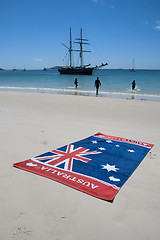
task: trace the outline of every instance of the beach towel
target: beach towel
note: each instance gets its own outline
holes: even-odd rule
[[[59,182],[93,196],[108,201],[113,201],[113,200],[120,189],[135,170],[153,146],[154,145],[145,142],[137,141],[124,138],[111,136],[100,133],[93,134],[94,135],[81,140],[56,149],[21,162],[13,164],[16,167],[46,177]]]

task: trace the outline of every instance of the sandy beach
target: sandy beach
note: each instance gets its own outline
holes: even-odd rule
[[[160,232],[159,228],[160,218],[160,192],[159,188],[160,150],[160,102],[94,97],[48,94],[13,92],[0,92],[0,132],[1,136],[0,140],[1,152],[0,185],[1,192],[0,197],[0,239],[5,240],[38,240],[42,239],[47,240],[91,240],[104,240],[108,239],[113,240],[119,239],[128,240],[158,240]],[[117,195],[113,203],[107,202],[91,196],[49,179],[13,167],[13,163],[19,162],[84,138],[96,133],[101,132],[105,134],[142,141],[155,144],[153,148],[148,154],[134,173],[124,185]]]

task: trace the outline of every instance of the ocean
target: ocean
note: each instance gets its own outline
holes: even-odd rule
[[[160,70],[137,70],[134,72],[130,72],[129,70],[119,69],[104,69],[94,70],[92,75],[86,76],[88,75],[62,75],[55,69],[50,69],[46,71],[40,70],[26,70],[28,71],[18,70],[14,71],[10,70],[6,70],[0,71],[0,91],[14,91],[33,92],[46,93],[79,95],[88,96],[95,96],[95,88],[94,83],[98,75],[101,82],[101,86],[99,90],[99,97],[107,97],[131,99],[143,100],[160,101]],[[131,85],[133,80],[137,81],[135,90],[131,90]],[[78,80],[78,87],[76,90],[74,84],[74,80],[77,76]]]

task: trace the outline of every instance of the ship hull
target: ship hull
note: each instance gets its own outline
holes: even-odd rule
[[[133,72],[137,71],[133,68],[129,69],[129,71]]]
[[[67,68],[63,67],[59,67],[61,68],[58,68],[58,70],[60,73],[61,74],[69,74],[78,75],[76,74],[81,75],[92,75],[92,73],[94,69],[95,68],[83,68],[79,67],[81,68],[77,68],[71,67],[73,68],[67,67],[69,68],[65,67]]]

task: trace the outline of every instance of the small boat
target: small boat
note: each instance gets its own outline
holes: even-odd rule
[[[70,45],[69,47],[62,43],[68,50],[69,52],[69,66],[63,66],[58,67],[58,70],[60,74],[71,74],[88,75],[92,75],[93,70],[95,70],[105,66],[109,64],[107,63],[103,64],[103,62],[100,66],[90,67],[91,66],[90,64],[86,65],[84,65],[83,60],[83,53],[85,52],[89,52],[91,51],[83,50],[83,44],[87,45],[88,44],[89,44],[87,39],[83,39],[82,36],[82,27],[81,29],[80,38],[76,38],[77,41],[73,43],[78,43],[80,47],[78,50],[74,50],[72,47],[72,42],[71,31],[71,27],[70,30]],[[80,66],[73,66],[72,61],[72,52],[74,51],[79,52],[80,62]]]
[[[129,71],[134,72],[136,71],[134,57],[133,59],[132,68],[129,69]]]

